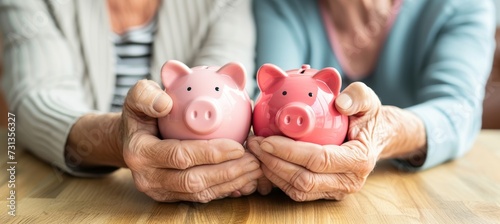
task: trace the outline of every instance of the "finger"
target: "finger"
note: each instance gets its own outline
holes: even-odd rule
[[[124,150],[124,157],[130,167],[135,165],[139,168],[142,166],[159,168],[186,169],[195,166],[207,164],[217,164],[226,161],[240,158],[244,155],[245,151],[242,145],[234,140],[226,139],[198,140],[177,140],[173,139],[161,140],[154,136],[147,134],[135,134],[129,142],[128,147],[133,150]]]
[[[248,183],[242,188],[236,191],[231,193],[230,197],[236,198],[239,197],[252,194],[253,193],[256,191],[258,183],[257,184],[257,180],[255,180]]]
[[[255,136],[250,136],[247,140],[247,146],[250,152],[256,156],[258,159],[263,152],[260,148],[260,144],[264,138],[263,137]],[[269,194],[272,190],[273,186],[271,181],[269,180],[264,176],[260,178],[259,178],[257,182],[258,182],[257,189],[261,195],[265,195]]]
[[[249,195],[253,193],[257,190],[258,182],[258,180],[254,180],[245,185],[242,189],[239,190],[240,194],[244,196]]]
[[[210,187],[232,181],[244,175],[256,170],[260,169],[260,165],[256,158],[248,153],[240,159],[228,161],[220,164],[210,165],[203,165],[180,171],[171,169],[157,169],[154,175],[150,177],[149,182],[154,183],[156,189],[163,189],[171,191],[186,193],[193,193],[200,192]]]
[[[215,199],[222,198],[231,195],[231,193],[236,191],[244,187],[244,186],[262,176],[262,171],[259,169],[256,170],[239,177],[235,180],[218,185],[212,187],[196,193],[169,192],[165,191],[158,191],[146,192],[149,196],[158,201],[168,202],[183,201],[190,201],[206,203],[211,201]]]
[[[234,198],[241,197],[241,195],[242,195],[240,191],[239,190],[237,191],[232,192],[229,196],[230,197]]]
[[[311,201],[320,199],[341,200],[345,197],[345,193],[331,189],[325,192],[305,192],[300,190],[296,188],[286,181],[275,175],[270,169],[263,165],[262,170],[265,176],[292,199],[295,201]]]
[[[350,116],[353,115],[360,116],[366,114],[373,113],[379,110],[381,103],[378,97],[373,90],[361,82],[354,82],[348,86],[339,94],[335,100],[336,109],[342,114]]]
[[[173,105],[172,100],[168,94],[160,88],[160,87],[156,82],[149,80],[140,80],[131,88],[127,94],[124,104],[123,109],[125,114],[141,115],[145,115],[149,117],[157,118],[166,116],[170,111]]]
[[[266,152],[285,161],[304,167],[309,170],[316,173],[333,173],[360,172],[364,174],[369,173],[373,168],[376,158],[372,158],[369,151],[365,145],[360,142],[355,140],[347,142],[340,146],[332,145],[320,145],[306,142],[296,141],[285,137],[277,136],[272,136],[262,140],[259,146],[257,142],[252,142],[249,145],[252,151],[260,151],[260,154]],[[263,162],[262,155],[257,157]]]
[[[304,167],[293,164],[268,154],[263,154],[261,157],[262,164],[272,172],[276,176],[285,181],[300,191],[308,193],[311,192],[325,192],[333,190],[348,193],[350,193],[358,191],[364,182],[363,177],[359,178],[353,173],[327,174],[321,174],[312,172],[304,168]]]
[[[262,140],[264,140],[264,137],[256,136],[249,136],[247,139],[246,145],[249,151],[253,154],[258,158],[262,151],[260,147]]]
[[[262,195],[266,195],[270,193],[272,190],[273,186],[271,181],[264,176],[263,176],[257,180],[257,188],[258,192]]]

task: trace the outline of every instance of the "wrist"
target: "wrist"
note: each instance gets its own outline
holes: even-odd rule
[[[421,166],[425,160],[426,154],[426,147],[427,147],[425,126],[422,120],[417,116],[411,112],[394,106],[382,106],[381,110],[383,122],[387,124],[389,135],[388,133],[387,143],[381,153],[380,158],[398,158],[408,160],[412,165]]]
[[[107,113],[105,114],[87,114],[79,118],[72,127],[66,144],[66,160],[68,165],[79,168],[84,168],[104,166],[123,167],[125,166],[122,154],[122,146],[121,141],[122,137],[121,132],[121,113]],[[73,161],[68,160],[68,156],[74,158]]]

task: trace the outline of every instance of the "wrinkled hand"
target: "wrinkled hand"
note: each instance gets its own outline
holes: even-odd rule
[[[237,142],[226,139],[180,141],[172,139],[160,140],[157,125],[157,118],[166,116],[172,108],[172,100],[154,81],[141,80],[129,92],[125,101],[122,117],[123,155],[125,162],[131,171],[137,188],[155,200],[164,202],[183,201],[208,202],[215,199],[231,196],[247,195],[255,191],[257,184],[257,179],[263,175],[259,167],[259,162],[252,154],[245,152],[243,146]]]
[[[266,178],[282,190],[294,200],[299,201],[307,201],[319,199],[331,199],[340,200],[349,194],[359,191],[365,183],[367,177],[373,169],[388,141],[395,126],[386,118],[391,117],[384,114],[386,110],[390,111],[393,107],[382,107],[379,99],[373,91],[363,83],[356,82],[348,86],[339,96],[336,100],[336,106],[339,112],[349,116],[348,141],[340,146],[332,145],[323,146],[311,143],[295,141],[286,137],[274,136],[266,138],[253,136],[248,139],[248,147],[257,157],[261,162],[261,167]],[[264,180],[259,180],[259,193],[269,193],[269,183]]]

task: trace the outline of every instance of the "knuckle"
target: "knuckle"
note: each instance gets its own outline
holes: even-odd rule
[[[358,180],[360,179],[356,180],[355,179],[354,183],[353,187],[352,187],[350,192],[348,193],[354,193],[358,192],[362,189],[364,181],[362,180]]]
[[[294,176],[292,179],[292,185],[298,189],[305,192],[309,192],[314,189],[315,183],[314,185],[315,181],[313,179],[314,176],[306,172],[302,171],[298,171]]]
[[[207,189],[205,190],[195,194],[194,197],[194,201],[196,201],[202,203],[207,203],[215,199],[216,197],[214,193],[209,189]]]
[[[364,178],[360,178],[354,175],[348,175],[350,176],[346,176],[341,182],[343,186],[343,192],[347,194],[352,194],[360,191],[364,184]]]
[[[336,200],[341,200],[345,199],[347,195],[343,193],[339,193],[338,195],[337,193]]]
[[[374,91],[364,83],[360,82],[356,82],[352,84],[353,86],[353,92],[354,92],[363,100],[365,104],[375,104],[373,100],[376,99],[376,101],[379,105],[380,103],[380,101]]]
[[[360,142],[355,142],[356,144],[350,149],[352,149],[351,153],[353,154],[351,163],[356,164],[353,171],[360,176],[366,176],[372,171],[375,166],[376,162],[376,156],[372,154],[373,150],[372,150],[368,147],[362,146],[364,145]]]
[[[183,187],[186,192],[193,193],[199,192],[205,189],[206,188],[205,183],[201,177],[201,176],[194,174],[190,172],[186,172],[182,177],[182,179]]]
[[[155,151],[156,145],[155,143],[151,144],[147,138],[143,138],[142,136],[139,137],[133,137],[133,142],[132,140],[131,145],[133,148],[135,153],[132,153],[131,157],[132,156],[136,157],[135,159],[138,163],[137,165],[145,166],[143,165],[149,166],[148,162],[150,162],[155,161],[160,159],[159,155],[156,155],[160,152],[156,149]]]
[[[162,197],[157,195],[147,195],[150,197],[155,201],[160,202],[162,202]]]
[[[253,181],[243,187],[240,191],[242,194],[243,195],[247,195],[251,194],[257,190],[258,185],[257,181]]]
[[[302,202],[307,201],[307,193],[294,190],[293,190],[289,195],[291,199],[298,202]]]
[[[252,180],[244,179],[239,179],[241,180],[234,181],[230,184],[229,185],[227,189],[224,190],[228,191],[233,192],[238,190],[242,188],[248,183]]]
[[[366,94],[367,90],[369,87],[365,84],[362,82],[354,82],[348,87],[350,87],[349,90],[358,94],[362,94],[360,95],[363,96]]]
[[[143,161],[140,157],[136,156],[131,153],[124,153],[123,156],[125,163],[126,165],[127,163],[128,168],[132,170],[138,170],[142,167]]]
[[[307,164],[307,168],[315,172],[324,172],[330,168],[332,164],[331,163],[331,157],[328,151],[329,150],[323,149],[321,153],[314,154],[316,155],[311,157],[310,157]]]
[[[128,103],[132,103],[137,105],[136,106],[143,109],[143,110],[155,100],[161,92],[157,91],[156,90],[156,89],[161,90],[156,83],[149,80],[139,80],[132,88],[127,95],[127,97],[129,101]]]
[[[172,202],[179,201],[174,199],[171,194],[167,193],[151,192],[149,192],[145,193],[154,200],[158,202]]]
[[[327,194],[327,198],[330,199],[332,199],[340,201],[344,199],[347,195],[347,194],[340,192],[328,192]]]
[[[141,152],[144,151],[139,148],[140,146],[140,139],[136,138],[137,137],[132,137],[128,143],[126,143],[123,152],[123,158],[125,162],[129,168],[134,169],[142,167],[144,161],[143,157],[138,155],[137,151]]]
[[[368,156],[364,156],[364,158],[360,161],[357,162],[358,165],[357,166],[358,175],[362,177],[365,177],[369,175],[372,171],[374,167],[376,162],[371,158]]]
[[[220,171],[222,172],[221,177],[222,177],[221,180],[225,182],[230,181],[239,176],[240,172],[241,174],[242,172],[241,166],[240,168],[231,169],[227,169]]]
[[[207,140],[207,144],[206,144],[211,150],[204,151],[206,155],[204,156],[207,160],[207,162],[212,163],[218,163],[222,161],[223,154],[221,152],[216,146],[217,144],[217,139],[210,139],[212,140]]]
[[[147,87],[148,86],[148,82],[145,80],[140,80],[129,90],[128,95],[131,99],[135,101],[136,100],[140,97]]]
[[[151,189],[151,188],[147,181],[143,180],[136,180],[135,183],[136,187],[140,192],[144,192],[145,193],[150,191]]]
[[[358,90],[361,90],[359,91],[366,89],[367,87],[367,85],[365,83],[361,82],[355,82],[351,84],[353,85],[352,86]]]
[[[279,172],[283,170],[283,169],[280,164],[278,160],[274,159],[276,160],[266,161],[268,162],[263,162],[270,170],[274,170],[275,172]]]
[[[143,192],[147,195],[154,200],[158,202],[162,202],[164,198],[159,194],[155,192]]]
[[[176,144],[172,149],[168,160],[172,163],[175,168],[179,169],[184,170],[190,167],[191,165],[191,161],[187,155],[183,146],[182,143],[180,144]]]

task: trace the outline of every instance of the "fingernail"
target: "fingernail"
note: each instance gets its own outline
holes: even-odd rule
[[[252,154],[253,153],[255,156],[259,157],[261,154],[261,152],[259,148],[260,148],[260,144],[256,141],[251,141],[253,140],[247,142],[247,144],[248,148]]]
[[[244,172],[249,172],[255,170],[259,168],[260,164],[255,161],[253,161],[251,162],[245,166],[244,170],[246,171]]]
[[[272,154],[274,152],[274,148],[271,144],[267,142],[264,142],[260,144],[261,149],[264,150],[264,151]]]
[[[346,94],[341,94],[336,98],[335,103],[336,101],[336,105],[345,110],[349,109],[352,105],[352,100],[350,96]]]
[[[235,191],[231,193],[231,197],[240,197],[242,195],[240,191]]]
[[[158,96],[153,104],[153,109],[157,112],[162,112],[167,109],[171,102],[171,101],[167,95],[165,94],[167,93],[163,93]]]

